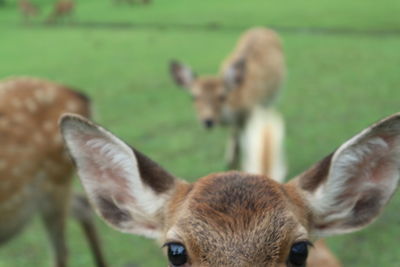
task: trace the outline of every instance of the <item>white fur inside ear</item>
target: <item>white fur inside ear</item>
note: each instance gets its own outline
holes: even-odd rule
[[[121,209],[129,211],[133,220],[122,222],[117,227],[120,231],[129,232],[143,235],[154,238],[158,238],[158,223],[155,217],[165,203],[166,199],[165,194],[157,194],[148,186],[144,184],[140,176],[137,160],[132,149],[123,142],[110,133],[100,127],[84,125],[73,129],[67,129],[64,133],[65,138],[71,153],[77,164],[79,177],[81,178],[84,187],[92,201],[95,205],[97,197],[104,196],[113,201],[115,205]]]
[[[355,206],[360,198],[364,196],[366,192],[379,192],[380,196],[378,201],[381,208],[385,205],[397,187],[400,175],[399,171],[400,161],[400,150],[399,141],[396,139],[390,144],[383,138],[378,135],[370,135],[371,130],[367,129],[344,144],[338,150],[333,156],[327,180],[308,198],[314,213],[321,215],[322,224],[328,225],[336,221],[345,220],[353,216]],[[333,228],[329,230],[323,229],[324,235],[349,232],[353,231],[364,226],[362,225],[354,228],[342,229],[337,229]],[[372,214],[371,220],[377,216],[377,214]]]
[[[189,87],[193,81],[194,77],[193,73],[189,67],[183,66],[180,71],[181,73],[182,79],[184,82],[185,86],[187,86]]]
[[[181,86],[188,88],[190,88],[195,78],[195,74],[193,72],[190,67],[189,67],[184,64],[177,62],[172,62],[171,67],[172,74],[176,82]]]

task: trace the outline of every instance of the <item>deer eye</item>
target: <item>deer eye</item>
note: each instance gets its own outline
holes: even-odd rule
[[[169,262],[175,267],[176,267],[184,265],[187,261],[187,255],[185,247],[182,244],[178,243],[167,243],[166,245],[168,248],[168,254]]]
[[[306,241],[301,241],[303,242],[298,242],[292,245],[290,252],[288,262],[294,266],[305,266],[308,254],[308,247],[310,244],[310,243]]]

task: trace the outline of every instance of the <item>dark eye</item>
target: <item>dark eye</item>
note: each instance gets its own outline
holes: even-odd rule
[[[292,245],[291,250],[289,256],[289,263],[290,263],[295,266],[305,266],[308,254],[308,246],[311,244],[308,242],[304,241],[302,242],[298,242]]]
[[[185,247],[182,244],[178,243],[169,243],[165,245],[168,246],[168,257],[171,264],[176,267],[184,265],[187,261],[187,256]]]

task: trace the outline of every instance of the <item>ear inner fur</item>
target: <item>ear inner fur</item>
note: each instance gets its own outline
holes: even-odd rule
[[[318,187],[320,185],[328,178],[328,174],[334,152],[333,152],[316,164],[311,168],[300,175],[300,177],[306,177],[307,175],[307,179],[302,179],[300,178],[299,182],[299,186],[303,189],[311,192],[315,191]]]
[[[312,222],[315,233],[321,236],[351,232],[362,228],[376,219],[393,194],[398,185],[400,159],[400,117],[398,113],[367,128],[346,142],[336,151],[302,174],[295,180],[300,188],[306,192],[305,196],[313,213]]]
[[[136,157],[138,164],[140,176],[142,180],[145,184],[149,186],[157,193],[162,193],[174,187],[175,181],[175,177],[170,174],[160,166],[152,160],[137,150],[132,148]]]

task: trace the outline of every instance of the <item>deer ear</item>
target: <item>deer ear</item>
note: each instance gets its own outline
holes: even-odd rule
[[[81,182],[91,202],[100,216],[113,227],[120,231],[133,233],[155,238],[158,237],[163,226],[163,208],[170,197],[176,183],[176,179],[157,164],[139,152],[133,149],[109,132],[101,127],[96,125],[81,117],[74,115],[65,115],[61,120],[61,129],[66,144],[76,164]]]
[[[394,193],[398,185],[400,162],[400,114],[396,114],[381,121],[363,131],[345,143],[334,152],[293,181],[304,194],[312,214],[312,229],[317,236],[323,236],[354,231],[367,225],[377,218]]]
[[[233,90],[238,87],[243,83],[245,77],[246,71],[246,59],[242,58],[236,61],[226,69],[223,75],[224,75],[224,79],[225,85],[228,90]]]
[[[196,76],[192,71],[191,68],[177,61],[173,60],[170,63],[170,74],[176,83],[178,85],[182,87],[189,88],[190,88]]]

